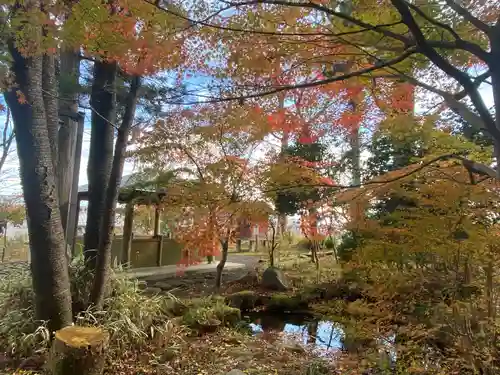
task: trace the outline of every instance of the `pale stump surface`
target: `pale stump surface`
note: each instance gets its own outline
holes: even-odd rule
[[[69,326],[56,332],[53,344],[51,350],[48,365],[52,375],[101,375],[104,369],[109,341],[109,333],[99,328],[93,327]]]

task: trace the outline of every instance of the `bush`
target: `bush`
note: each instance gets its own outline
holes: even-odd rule
[[[0,352],[4,351],[15,357],[19,357],[30,356],[37,352],[45,350],[48,346],[50,342],[50,333],[46,326],[45,322],[35,320],[34,305],[34,295],[32,290],[30,274],[27,272],[14,273],[3,277],[0,282]]]
[[[335,247],[335,243],[334,239],[330,236],[324,240],[323,244],[325,248],[329,250],[333,250]]]
[[[147,296],[140,292],[138,281],[127,279],[121,275],[112,272],[110,283],[111,287],[111,294],[106,299],[102,310],[98,311],[88,308],[77,312],[75,319],[76,324],[87,326],[99,326],[110,332],[111,340],[111,348],[119,350],[132,347],[140,347],[153,340],[161,339],[166,340],[171,337],[176,328],[170,321],[172,317],[172,307],[176,299],[172,295]],[[2,280],[0,284],[0,351],[7,351],[15,356],[26,357],[36,352],[42,352],[46,350],[50,341],[50,336],[44,322],[35,321],[34,300],[30,276],[27,272],[22,274],[18,273]],[[71,264],[70,269],[74,306],[84,307],[86,303],[89,276],[84,269],[83,259],[77,259]]]
[[[297,242],[297,247],[299,250],[306,251],[310,251],[312,248],[312,244],[310,240],[306,238],[303,238]]]
[[[193,328],[197,328],[200,321],[204,321],[219,320],[223,325],[230,326],[235,326],[241,321],[241,313],[239,309],[229,306],[225,303],[223,298],[217,297],[209,297],[197,299],[192,301],[182,319],[183,323],[189,327]]]

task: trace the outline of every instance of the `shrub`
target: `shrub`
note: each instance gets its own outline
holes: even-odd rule
[[[50,342],[50,333],[46,327],[45,322],[40,321],[36,321],[34,310],[34,295],[32,290],[30,274],[27,271],[25,272],[17,272],[3,277],[0,282],[0,352],[5,351],[16,357],[30,356],[37,352],[45,350]]]
[[[170,321],[172,316],[171,307],[176,298],[170,295],[147,296],[140,291],[138,281],[128,279],[121,275],[113,272],[110,279],[111,293],[105,300],[104,307],[101,311],[96,311],[90,308],[77,312],[75,319],[75,324],[90,326],[99,326],[110,332],[112,349],[121,350],[131,347],[140,347],[155,339],[169,340],[177,329]],[[0,284],[0,350],[7,351],[15,356],[26,357],[36,352],[42,352],[46,350],[50,341],[50,335],[44,323],[35,320],[34,301],[30,275],[26,272],[16,274],[2,280]],[[84,267],[82,259],[77,259],[70,266],[72,289],[74,304],[80,307],[85,306],[89,279]]]
[[[306,251],[310,251],[312,248],[312,244],[310,240],[306,238],[303,238],[299,240],[296,245],[299,250]]]
[[[241,321],[241,314],[239,309],[231,307],[225,304],[224,299],[220,297],[208,297],[192,300],[182,319],[184,324],[192,328],[197,328],[200,321],[206,321],[217,320],[227,326],[235,326]]]
[[[323,244],[326,249],[331,250],[335,248],[335,243],[334,239],[330,236],[324,240]]]

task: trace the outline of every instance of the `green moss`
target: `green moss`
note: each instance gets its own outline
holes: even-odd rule
[[[205,299],[192,302],[190,306],[184,314],[182,318],[182,323],[192,328],[198,328],[201,322],[219,321],[222,324],[228,326],[236,326],[241,319],[241,314],[239,309],[228,306],[220,298]]]
[[[214,313],[215,317],[221,321],[224,325],[232,327],[236,326],[241,320],[241,313],[239,309],[228,306],[222,303],[217,303],[213,308]]]
[[[226,301],[228,305],[234,308],[240,309],[242,311],[249,311],[253,309],[257,306],[260,299],[258,294],[252,291],[242,291],[230,295],[226,297]]]
[[[296,295],[292,296],[284,293],[277,293],[272,295],[266,306],[268,310],[290,312],[307,309],[308,305],[308,301],[303,299],[300,295]]]

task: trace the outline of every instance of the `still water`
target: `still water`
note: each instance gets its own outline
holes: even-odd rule
[[[285,341],[294,341],[310,348],[320,355],[338,352],[338,351],[359,352],[367,348],[365,345],[371,346],[374,345],[379,353],[385,353],[391,362],[396,360],[395,336],[391,335],[383,337],[378,337],[368,340],[359,340],[354,336],[345,334],[345,329],[340,323],[328,320],[324,320],[318,319],[311,315],[285,314],[271,314],[268,312],[250,314],[247,319],[254,335],[279,334],[281,339]]]
[[[281,333],[285,339],[292,339],[304,345],[311,346],[320,351],[335,351],[343,348],[343,342],[344,332],[341,326],[335,322],[324,320],[318,320],[306,315],[284,314],[257,314],[249,315],[250,326],[253,333],[257,335],[269,332]]]

